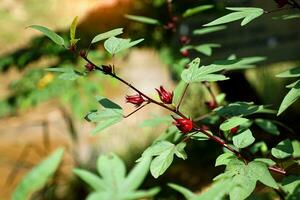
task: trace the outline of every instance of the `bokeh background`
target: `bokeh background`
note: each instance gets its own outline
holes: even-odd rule
[[[145,38],[145,42],[115,58],[113,62],[121,76],[133,83],[148,94],[155,97],[155,89],[162,85],[169,89],[174,89],[179,79],[179,74],[183,67],[175,63],[180,59],[180,44],[179,39],[181,35],[190,35],[194,43],[220,43],[222,47],[214,51],[211,57],[200,55],[196,52],[191,53],[191,57],[201,56],[202,62],[206,65],[214,60],[226,58],[232,54],[242,57],[253,56],[264,56],[268,58],[259,64],[257,68],[230,73],[231,80],[214,85],[215,92],[225,92],[227,101],[253,101],[257,104],[267,104],[277,109],[287,91],[285,87],[291,80],[279,79],[275,77],[277,73],[299,65],[300,39],[299,18],[285,21],[274,20],[273,17],[294,12],[290,11],[275,12],[262,17],[242,29],[237,23],[230,24],[226,30],[200,37],[192,35],[192,30],[225,13],[224,6],[254,6],[270,10],[277,9],[273,0],[236,0],[232,1],[220,0],[209,1],[199,0],[174,1],[175,11],[179,14],[190,7],[208,3],[216,5],[214,9],[182,21],[176,33],[168,32],[161,28],[132,22],[124,17],[125,14],[137,14],[160,19],[164,22],[168,21],[167,8],[164,0],[43,0],[0,0],[0,7],[0,135],[0,200],[9,199],[12,192],[24,174],[56,148],[63,145],[67,150],[63,164],[54,181],[57,191],[54,197],[49,194],[48,199],[83,199],[87,193],[87,188],[73,175],[71,170],[75,165],[94,170],[97,155],[115,151],[131,167],[134,161],[151,142],[165,130],[165,125],[155,129],[147,127],[143,120],[167,114],[164,110],[151,106],[96,136],[88,135],[94,126],[84,120],[85,114],[91,109],[98,108],[93,96],[100,95],[108,97],[123,106],[126,112],[130,112],[133,108],[125,104],[124,96],[133,92],[117,82],[100,76],[94,75],[74,81],[61,80],[53,73],[42,70],[46,68],[66,66],[84,69],[84,62],[73,56],[67,51],[56,46],[36,31],[25,28],[30,25],[38,24],[51,28],[67,37],[70,24],[75,16],[79,16],[78,34],[81,38],[80,46],[87,48],[92,38],[99,33],[120,27],[125,29],[124,37],[129,37],[134,39]],[[206,144],[191,144],[188,149],[188,161],[176,161],[163,177],[156,180],[149,175],[144,186],[159,184],[163,187],[168,182],[182,183],[193,190],[200,191],[209,186],[211,180],[220,170],[213,167],[214,158],[221,149],[210,141]],[[195,116],[208,111],[204,104],[208,98],[204,90],[195,86],[189,93],[184,105],[186,111]],[[296,103],[278,119],[298,133],[300,129],[298,117],[300,113],[299,103]],[[101,44],[92,47],[90,57],[98,63],[112,63],[111,58],[104,52]],[[161,194],[161,199],[167,197],[176,198],[166,187],[166,192]],[[291,136],[299,139],[296,133]],[[277,140],[268,142],[275,144]]]

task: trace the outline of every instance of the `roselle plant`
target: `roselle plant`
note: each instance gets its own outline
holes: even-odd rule
[[[134,83],[130,83],[119,75],[113,63],[107,65],[94,63],[89,57],[88,50],[81,49],[78,45],[79,39],[75,38],[77,18],[75,18],[70,29],[70,42],[68,43],[60,36],[46,27],[35,25],[29,27],[42,32],[54,42],[59,45],[70,50],[74,55],[79,56],[86,62],[85,71],[79,72],[75,70],[69,73],[75,73],[79,76],[86,76],[92,73],[99,73],[116,80],[133,90],[136,94],[130,95],[124,94],[124,100],[136,107],[132,113],[124,113],[121,106],[102,96],[97,96],[96,101],[100,104],[101,108],[92,111],[86,115],[85,119],[97,124],[91,134],[94,135],[111,126],[122,121],[151,104],[164,108],[171,113],[166,117],[157,117],[155,125],[162,123],[169,125],[168,129],[145,150],[139,159],[137,164],[127,176],[123,162],[114,154],[100,156],[97,162],[97,167],[100,177],[83,169],[75,169],[74,173],[87,183],[94,191],[88,196],[88,200],[129,199],[137,199],[155,196],[159,191],[158,187],[148,190],[137,190],[148,172],[155,178],[163,175],[172,163],[175,156],[184,160],[188,157],[185,148],[191,140],[198,142],[209,140],[214,141],[225,151],[216,158],[215,166],[225,166],[225,171],[214,178],[212,186],[206,191],[200,194],[196,194],[184,187],[173,183],[169,183],[170,187],[179,192],[188,200],[217,199],[227,199],[236,200],[254,198],[253,193],[259,182],[272,191],[281,199],[299,199],[300,176],[290,168],[299,168],[300,146],[299,141],[286,138],[269,150],[265,142],[257,140],[252,132],[253,126],[259,127],[263,132],[271,137],[280,136],[280,130],[275,121],[263,118],[257,118],[255,114],[260,113],[275,114],[279,115],[300,97],[300,84],[299,80],[286,87],[291,89],[284,99],[278,111],[274,111],[267,106],[257,105],[252,102],[226,102],[224,94],[215,95],[211,87],[212,82],[225,81],[229,79],[227,71],[251,68],[256,63],[264,59],[260,57],[238,58],[233,55],[222,61],[216,61],[209,65],[203,65],[199,57],[189,58],[191,50],[209,56],[213,53],[213,49],[221,46],[218,44],[210,44],[192,45],[192,39],[185,35],[179,36],[182,47],[178,52],[185,58],[180,62],[184,65],[180,75],[181,83],[173,91],[162,86],[153,89],[153,95],[148,95],[139,89]],[[223,30],[226,23],[242,20],[241,27],[246,25],[259,17],[279,10],[267,11],[261,8],[249,7],[229,7],[230,13],[204,25],[206,27],[193,31],[199,35]],[[182,105],[188,91],[192,84],[202,86],[208,90],[211,100],[204,102],[210,111],[202,116],[194,118],[182,111]],[[104,40],[104,49],[113,57],[123,51],[140,43],[143,39],[133,40],[118,37],[123,33],[122,27],[98,35],[92,40],[91,45]],[[169,16],[169,22],[163,23],[158,20],[142,16],[126,15],[129,19],[148,24],[160,26],[167,31],[176,32],[181,19],[173,14],[172,1],[167,1]],[[300,9],[299,3],[294,0],[276,1],[280,9]],[[212,5],[202,5],[188,10],[181,15],[185,18],[212,8]],[[294,77],[300,77],[300,68],[293,68],[276,76],[285,78]],[[21,189],[17,188],[15,199],[25,199],[17,197]],[[61,72],[59,70],[51,68],[50,70]],[[152,98],[155,94],[159,98]]]

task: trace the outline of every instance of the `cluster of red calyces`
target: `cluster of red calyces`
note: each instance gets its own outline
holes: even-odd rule
[[[137,107],[141,106],[146,100],[143,98],[141,94],[137,94],[135,95],[127,95],[126,98],[126,102],[129,103],[133,104]]]
[[[186,134],[192,131],[193,129],[193,124],[192,120],[185,118],[176,118],[172,116],[175,121],[173,123],[182,133]]]
[[[279,8],[281,8],[288,4],[290,2],[287,0],[275,0],[275,1],[277,4]]]
[[[173,98],[173,92],[170,92],[164,89],[163,86],[159,86],[161,87],[160,88],[155,90],[158,92],[158,93],[161,101],[166,104],[172,104]]]

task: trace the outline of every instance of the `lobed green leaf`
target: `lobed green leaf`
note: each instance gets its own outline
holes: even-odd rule
[[[59,45],[64,46],[65,43],[63,38],[57,34],[53,31],[49,29],[46,27],[45,27],[38,25],[32,25],[27,28],[31,28],[37,30],[41,32],[55,43]]]

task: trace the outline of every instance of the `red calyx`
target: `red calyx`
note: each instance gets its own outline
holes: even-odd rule
[[[216,108],[217,107],[217,103],[214,101],[206,101],[205,103],[208,108],[212,110]]]
[[[80,54],[81,57],[85,58],[86,56],[86,51],[85,50],[81,50],[79,54]]]
[[[186,35],[182,35],[179,39],[179,40],[181,43],[181,44],[185,45],[189,43],[191,39],[187,36]]]
[[[158,92],[158,93],[161,101],[166,104],[172,104],[173,96],[173,92],[169,92],[164,89],[163,86],[159,86],[161,87],[160,88],[155,90]]]
[[[237,126],[233,128],[230,130],[231,135],[232,134],[236,134],[238,131],[239,130],[239,126]]]
[[[173,123],[182,133],[186,134],[193,130],[193,123],[190,119],[182,118],[176,119],[178,118],[173,117],[174,121],[175,120]]]
[[[134,106],[139,107],[144,101],[145,103],[145,99],[139,94],[135,94],[137,95],[130,95],[130,96],[128,95],[124,98],[126,98],[126,103],[130,103],[136,105]]]
[[[187,49],[185,50],[180,51],[180,54],[184,57],[188,57],[189,55],[189,51]]]
[[[165,26],[164,24],[164,28],[167,30],[170,30],[174,32],[176,32],[176,23],[172,22],[168,22]]]
[[[275,1],[280,9],[281,8],[283,7],[289,3],[288,0],[275,0]]]
[[[95,65],[94,65],[91,63],[87,63],[85,66],[88,71],[90,72],[94,70],[95,70]]]
[[[112,74],[112,66],[110,65],[102,65],[102,69],[104,74]]]

